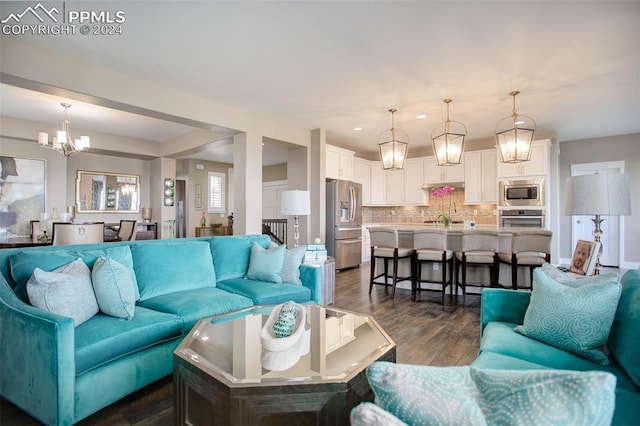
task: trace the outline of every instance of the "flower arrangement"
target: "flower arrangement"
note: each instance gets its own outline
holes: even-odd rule
[[[452,220],[451,212],[452,206],[451,194],[454,192],[454,188],[451,186],[444,186],[444,187],[436,189],[433,191],[432,195],[437,198],[445,197],[449,193],[449,202],[447,207],[445,210],[445,202],[443,198],[442,204],[442,208],[443,212],[438,216],[438,219],[442,218],[445,227],[447,228],[451,226]]]

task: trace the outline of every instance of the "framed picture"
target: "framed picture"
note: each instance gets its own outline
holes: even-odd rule
[[[570,268],[570,272],[582,275],[593,275],[597,258],[597,254],[600,248],[600,243],[598,242],[583,240],[578,240],[572,257]]]
[[[45,161],[4,156],[0,156],[0,235],[7,238],[31,235],[30,220],[39,220],[40,214],[45,211]]]

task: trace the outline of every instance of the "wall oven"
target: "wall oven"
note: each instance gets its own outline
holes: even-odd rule
[[[500,210],[500,228],[545,228],[545,209],[515,210],[509,210]]]
[[[499,182],[499,205],[506,207],[533,206],[544,206],[544,178],[530,180],[512,180],[514,181],[503,180]]]

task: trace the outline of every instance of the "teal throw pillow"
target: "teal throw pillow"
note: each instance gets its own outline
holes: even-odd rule
[[[526,336],[573,353],[602,365],[607,365],[610,361],[601,348],[606,344],[614,318],[621,292],[621,288],[618,275],[610,275],[608,279],[571,287],[558,282],[539,269],[535,269],[531,297],[522,325],[516,327],[515,331]]]
[[[365,370],[368,380],[374,392],[376,404],[408,424],[417,425],[443,424],[448,425],[460,424],[541,425],[565,425],[569,424],[610,425],[614,410],[616,377],[610,373],[593,371],[585,372],[558,370],[495,370],[470,367],[439,367],[375,362]]]
[[[369,402],[363,402],[352,409],[350,413],[350,420],[351,426],[407,426],[406,424],[389,412],[374,404]]]
[[[270,247],[269,249],[265,249],[258,244],[254,242],[251,249],[249,265],[246,276],[246,278],[250,279],[277,283],[281,283],[282,279],[280,276],[283,266],[286,247],[282,246]]]
[[[559,283],[572,287],[576,287],[590,284],[610,282],[610,281],[619,279],[619,277],[616,273],[598,275],[586,276],[568,273],[560,270],[554,266],[548,263],[544,263],[541,268],[544,273],[550,278]]]
[[[50,272],[36,268],[26,284],[26,289],[30,303],[36,307],[52,313],[72,318],[76,327],[94,316],[99,310],[91,281],[91,272],[82,259],[79,258]]]
[[[282,270],[280,273],[281,281],[287,283],[292,283],[302,285],[300,278],[300,272],[299,268],[303,261],[306,250],[306,245],[301,246],[290,249],[286,249],[284,259]],[[270,247],[277,246],[274,242]]]
[[[99,309],[104,313],[108,315],[129,320],[133,318],[135,309],[136,293],[135,286],[128,268],[112,259],[102,256],[95,263],[92,272],[92,282]]]

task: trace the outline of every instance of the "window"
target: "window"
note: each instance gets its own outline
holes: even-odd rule
[[[208,172],[208,203],[207,212],[212,213],[225,213],[225,174],[216,172]]]

